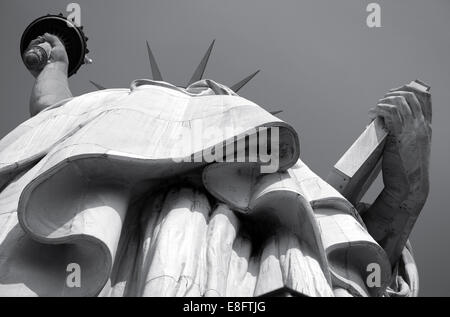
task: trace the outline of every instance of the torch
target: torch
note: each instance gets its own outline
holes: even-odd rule
[[[69,77],[76,73],[83,64],[89,64],[93,62],[87,55],[89,52],[87,45],[88,38],[83,31],[83,26],[78,26],[73,22],[65,17],[61,13],[58,15],[46,15],[35,20],[27,27],[22,36],[20,44],[20,50],[23,62],[28,69],[36,71],[42,70],[49,61],[51,50],[50,44],[46,42],[36,45],[30,46],[31,42],[46,33],[57,36],[61,41],[65,47],[69,60],[68,75]]]

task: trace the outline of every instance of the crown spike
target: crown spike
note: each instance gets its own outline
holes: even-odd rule
[[[231,87],[232,90],[237,93],[238,92],[249,82],[257,75],[260,73],[260,70],[257,71]]]
[[[163,79],[157,63],[149,44],[148,41],[146,42],[147,46],[148,55],[150,63],[152,74],[153,79],[157,81],[163,81]]]
[[[206,68],[207,65],[213,49],[214,48],[215,40],[211,43],[211,44],[201,62],[194,73],[194,74],[189,82],[188,86],[202,79],[205,72]]]
[[[103,86],[93,81],[90,81],[91,84],[95,86],[98,90],[104,90],[107,89]]]

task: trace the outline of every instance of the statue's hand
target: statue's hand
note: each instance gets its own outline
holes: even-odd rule
[[[68,56],[64,45],[58,37],[48,33],[43,34],[45,35],[40,36],[34,40],[30,43],[30,47],[41,44],[45,42],[49,43],[51,47],[51,53],[49,58],[48,65],[52,65],[52,67],[55,67],[66,73],[67,73],[69,62]],[[38,72],[34,71],[31,71],[32,74],[36,79],[42,71]]]
[[[370,110],[371,118],[382,117],[389,134],[383,156],[383,165],[382,169],[385,188],[383,192],[386,201],[393,207],[404,206],[410,212],[419,213],[428,196],[429,186],[429,172],[430,150],[432,134],[431,121],[431,95],[426,92],[420,91],[411,86],[404,86],[392,91],[379,101],[376,107]]]

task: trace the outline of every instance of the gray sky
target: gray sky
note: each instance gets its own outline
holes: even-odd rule
[[[89,46],[95,64],[83,67],[71,80],[72,92],[77,95],[94,90],[87,81],[91,79],[109,87],[127,87],[133,79],[151,77],[144,41],[149,40],[166,81],[181,85],[188,81],[211,41],[217,39],[216,47],[204,77],[230,85],[261,68],[261,74],[241,92],[243,96],[271,110],[285,110],[281,118],[293,125],[300,134],[303,160],[321,176],[326,177],[332,166],[359,135],[368,122],[367,111],[390,89],[419,78],[432,86],[434,112],[431,172],[431,195],[411,237],[421,277],[421,296],[439,295],[450,296],[450,229],[450,215],[448,200],[450,192],[450,123],[450,0],[405,0],[377,1],[382,7],[382,29],[369,29],[366,25],[366,5],[373,1],[351,0],[238,0],[147,0],[79,0],[82,10],[82,22],[90,39]],[[2,41],[0,65],[0,138],[28,118],[28,100],[33,81],[21,61],[18,48],[21,35],[28,23],[42,14],[64,12],[69,1],[35,0],[0,1],[0,37]],[[369,198],[377,193],[373,190]]]

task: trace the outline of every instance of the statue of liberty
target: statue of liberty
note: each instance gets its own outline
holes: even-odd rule
[[[387,134],[382,149],[383,191],[372,204],[363,204],[358,197],[353,199],[318,176],[300,159],[299,136],[292,127],[256,104],[236,94],[253,76],[231,87],[202,78],[212,47],[208,51],[187,87],[177,87],[163,79],[150,48],[149,53],[153,74],[153,80],[136,80],[126,89],[105,89],[74,97],[69,88],[70,63],[63,37],[45,32],[29,45],[49,45],[49,59],[42,68],[30,70],[36,80],[30,98],[31,117],[0,141],[0,296],[227,296],[418,296],[418,275],[408,238],[428,196],[431,135],[431,97],[425,84],[418,81],[392,90],[384,96],[370,112],[370,117],[383,126]]]

